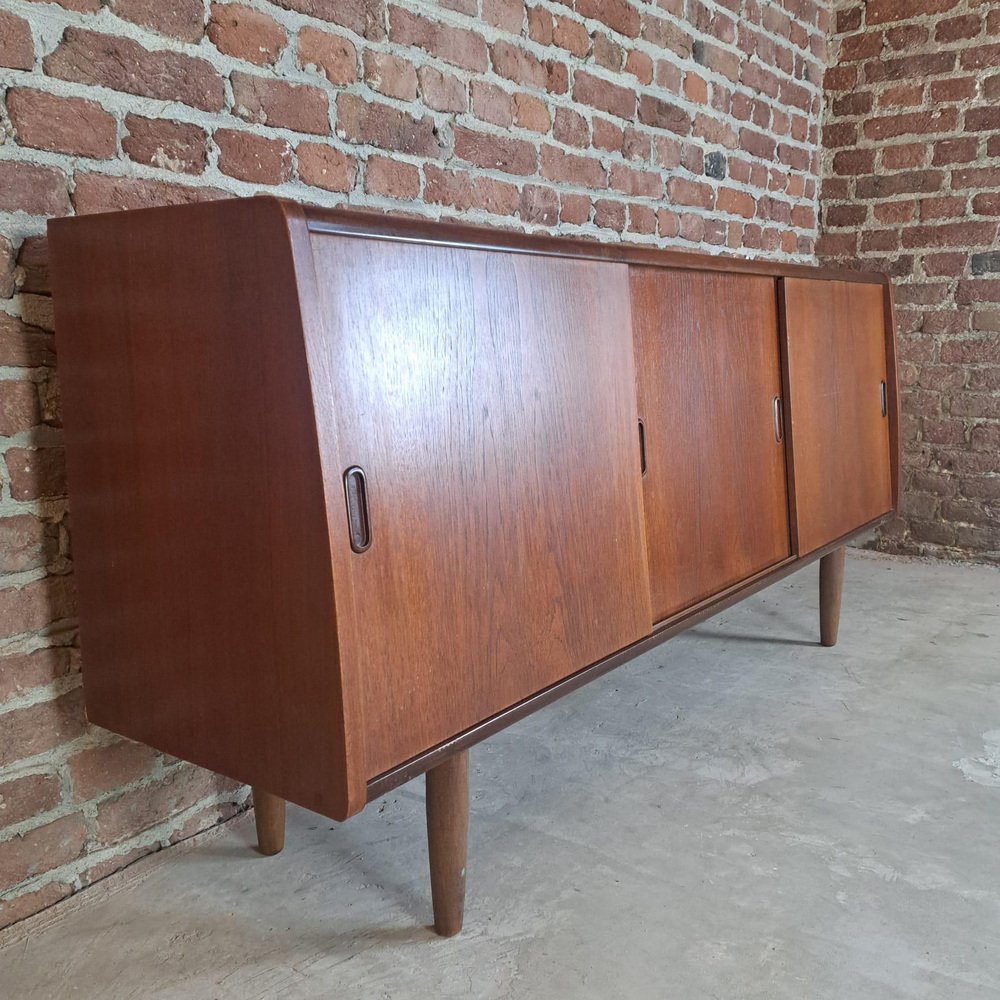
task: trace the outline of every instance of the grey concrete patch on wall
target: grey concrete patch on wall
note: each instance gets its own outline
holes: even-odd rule
[[[196,848],[140,862],[108,890],[88,889],[53,919],[42,914],[0,936],[0,993],[17,998],[372,998],[649,998],[784,1000],[1000,997],[998,818],[1000,811],[1000,572],[992,568],[896,559],[849,552],[840,646],[819,648],[815,568],[800,572],[475,748],[467,927],[458,939],[438,940],[431,931],[421,780],[403,787],[342,826],[292,808],[285,853],[267,860],[254,853],[252,820],[244,816]]]

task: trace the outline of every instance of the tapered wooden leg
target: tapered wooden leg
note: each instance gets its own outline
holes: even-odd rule
[[[451,937],[462,929],[464,913],[469,812],[468,751],[453,756],[426,773],[426,805],[430,869],[435,931],[442,936]]]
[[[263,855],[274,855],[280,852],[284,845],[286,804],[285,800],[257,787],[252,787],[258,847]]]
[[[832,648],[837,642],[841,608],[846,548],[841,547],[822,557],[820,561],[820,619],[821,645]]]

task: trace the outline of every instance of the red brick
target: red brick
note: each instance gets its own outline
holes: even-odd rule
[[[528,25],[528,37],[542,45],[549,45],[553,43],[553,17],[549,11],[541,7],[532,7],[527,11]]]
[[[598,199],[594,204],[594,224],[599,227],[612,230],[621,233],[625,227],[625,205],[621,202],[604,199]]]
[[[957,169],[952,171],[951,181],[953,189],[1000,187],[1000,167],[975,168]]]
[[[891,169],[903,169],[920,166],[924,164],[931,145],[927,143],[910,143],[899,145],[886,145],[882,151],[881,163],[884,168]]]
[[[547,87],[548,71],[544,63],[533,55],[516,45],[500,39],[491,46],[490,53],[494,71],[500,76],[523,85],[544,89]]]
[[[371,102],[352,94],[340,94],[337,103],[337,135],[353,142],[369,144],[380,148],[414,155],[435,156],[440,152],[433,119],[427,115],[417,118],[388,105]]]
[[[863,126],[864,133],[870,139],[883,140],[909,134],[940,133],[952,131],[957,127],[958,113],[953,107],[934,110],[910,113],[868,119]]]
[[[624,140],[624,132],[622,128],[606,120],[595,117],[592,122],[592,140],[594,148],[622,152]]]
[[[1000,129],[1000,107],[995,106],[968,109],[965,119],[965,126],[968,131],[984,131]]]
[[[43,67],[47,75],[83,84],[105,86],[111,89],[164,101],[177,101],[207,111],[220,111],[224,104],[223,82],[217,71],[205,60],[172,51],[149,51],[131,39],[103,34],[68,26],[58,47],[43,59]]]
[[[424,199],[429,203],[452,206],[462,213],[474,207],[496,215],[511,216],[519,209],[520,195],[515,186],[506,182],[479,176],[464,171],[446,170],[429,163],[424,169],[425,183]]]
[[[7,11],[0,10],[0,66],[28,71],[34,67],[34,47],[30,27],[27,21]]]
[[[0,518],[0,572],[21,572],[43,567],[58,553],[58,525],[45,523],[31,514],[19,514]]]
[[[353,188],[357,172],[357,165],[354,159],[340,151],[324,144],[307,142],[299,144],[296,148],[299,178],[305,183],[328,191],[347,192]]]
[[[626,0],[575,0],[574,8],[581,17],[596,19],[623,35],[633,38],[638,36],[640,27],[640,19],[638,11]]]
[[[547,179],[583,187],[599,189],[607,186],[607,173],[605,168],[596,157],[577,155],[565,152],[554,146],[544,145],[541,150],[541,174]]]
[[[568,51],[580,58],[585,58],[590,52],[591,42],[589,33],[582,23],[562,15],[556,15],[553,36],[553,41],[555,45]]]
[[[513,121],[514,110],[512,97],[508,92],[492,84],[478,80],[474,80],[471,85],[472,109],[474,115],[481,120],[506,128],[510,127]]]
[[[73,802],[84,802],[129,784],[149,774],[158,758],[158,753],[151,747],[130,741],[118,741],[108,745],[87,748],[70,757],[67,764],[72,785]]]
[[[885,44],[884,35],[880,32],[861,32],[841,38],[839,58],[841,63],[850,62],[879,56]]]
[[[287,43],[287,35],[282,26],[265,14],[237,3],[211,3],[207,37],[220,52],[261,66],[274,64]],[[299,37],[301,49],[301,35],[316,30],[304,27]]]
[[[978,215],[996,216],[1000,216],[1000,193],[996,192],[991,192],[987,193],[981,193],[975,196],[972,201],[973,212]]]
[[[975,96],[977,87],[977,81],[975,77],[958,78],[937,80],[931,81],[930,94],[931,100],[935,103],[966,100]]]
[[[112,844],[150,828],[192,807],[207,796],[234,790],[239,786],[228,779],[188,765],[183,765],[164,778],[127,792],[119,797],[106,800],[97,807],[96,834],[102,844]]]
[[[301,84],[293,84],[280,80],[234,71],[231,76],[234,101],[234,113],[247,121],[312,134],[329,135],[329,108],[326,94],[317,87]]]
[[[265,184],[281,184],[291,177],[291,148],[286,141],[267,138],[243,131],[230,129],[216,129],[213,138],[220,151],[218,166],[222,173],[247,182]]]
[[[927,14],[938,14],[949,11],[958,5],[959,0],[869,0],[866,9],[866,24],[871,25],[914,18]]]
[[[73,199],[77,214],[124,210],[169,205],[185,204],[216,199],[230,196],[225,192],[214,187],[186,186],[165,182],[92,173],[77,174]]]
[[[45,447],[41,448],[9,448],[4,455],[10,478],[10,491],[13,499],[22,500],[64,496],[66,491],[65,476],[65,453],[61,447]]]
[[[0,766],[5,767],[17,761],[27,760],[81,736],[86,731],[81,690],[77,689],[52,700],[9,711],[3,715],[4,739],[0,744]],[[4,631],[12,635],[18,633],[13,630],[30,631],[69,616],[73,605],[66,606],[67,577],[50,577],[21,588],[22,593],[32,587],[32,591],[16,611],[19,617],[12,627],[4,618]],[[0,604],[5,610],[14,604],[6,598],[10,591],[0,591]],[[28,618],[27,600],[32,604],[27,628],[19,628]],[[46,581],[59,581],[58,587],[50,586],[46,597]],[[6,667],[11,658],[0,661]]]
[[[973,38],[980,33],[984,24],[981,16],[977,14],[970,14],[946,19],[937,23],[935,27],[935,41],[944,43]]]
[[[371,156],[367,162],[365,173],[365,191],[370,194],[374,194],[392,198],[412,200],[418,196],[420,188],[420,177],[419,170],[411,164],[393,160],[379,156]]]
[[[948,73],[954,71],[957,61],[956,52],[938,51],[885,60],[871,61],[863,65],[867,83],[875,83],[884,80],[896,80],[919,79],[923,77]]]
[[[0,843],[0,884],[11,887],[74,860],[82,854],[86,840],[86,830],[82,815],[74,814],[33,829],[23,835]]]
[[[924,95],[924,84],[907,84],[887,88],[880,93],[878,101],[880,108],[885,107],[919,106],[923,103]]]
[[[425,66],[418,69],[418,77],[421,95],[424,103],[433,110],[448,112],[465,112],[468,108],[468,96],[466,83],[457,76],[441,72],[433,67]]]
[[[193,124],[167,120],[151,119],[129,113],[125,119],[125,129],[127,133],[122,140],[122,147],[127,156],[136,162],[178,173],[201,174],[207,165],[207,136],[203,129]]]
[[[420,48],[446,62],[474,72],[484,72],[488,65],[486,42],[479,33],[463,28],[454,27],[430,20],[399,7],[391,6],[389,10],[389,38],[398,44]]]
[[[13,367],[30,368],[42,366],[52,367],[55,362],[53,339],[51,335],[28,325],[16,317],[0,312],[0,365]],[[0,192],[3,192],[2,183],[3,170],[0,166]]]
[[[12,698],[48,685],[70,673],[72,669],[70,650],[65,647],[44,647],[27,654],[16,654],[0,657],[0,704]],[[6,522],[17,518],[0,519],[0,528]],[[16,759],[12,755],[10,760]]]
[[[994,69],[1000,66],[1000,44],[993,44],[964,49],[960,56],[960,64],[963,69],[971,70],[984,69]]]
[[[996,239],[998,224],[993,222],[965,222],[931,226],[917,226],[902,230],[902,247],[909,248],[948,246],[988,246]]]
[[[626,57],[624,70],[636,77],[639,82],[648,85],[652,83],[653,77],[653,64],[651,58],[646,54],[638,50],[631,50]],[[698,80],[694,75],[689,73],[687,77]]]
[[[588,195],[562,193],[560,197],[560,221],[575,225],[583,225],[590,219],[591,201]]]
[[[663,192],[663,181],[660,174],[649,171],[636,170],[620,164],[612,164],[610,174],[610,186],[615,190],[630,196],[655,198],[661,196]]]
[[[201,0],[170,0],[169,4],[158,0],[111,0],[111,6],[114,13],[121,18],[187,42],[197,42],[202,36],[204,29],[204,7]]]
[[[933,155],[932,164],[937,165],[944,165],[952,163],[963,163],[970,162],[976,159],[978,155],[978,140],[974,137],[963,137],[937,140],[933,145]]]
[[[37,388],[33,382],[21,380],[1,380],[0,385],[0,436],[9,437],[29,430],[40,422],[40,408]]]
[[[385,11],[384,0],[274,0],[278,6],[345,27],[363,37],[373,40],[379,40],[385,37],[384,23]]]
[[[921,25],[909,24],[892,26],[886,33],[886,40],[891,48],[898,51],[912,50],[926,43],[930,36],[929,28]]]
[[[338,85],[347,85],[357,80],[357,55],[355,46],[350,40],[342,36],[325,32],[310,26],[305,26],[299,31],[298,42],[298,63],[303,68],[314,67],[332,83]]]
[[[9,827],[53,809],[60,802],[61,792],[59,778],[53,774],[33,774],[0,783],[0,827]]]
[[[391,97],[412,102],[417,98],[417,76],[413,63],[390,54],[367,50],[363,57],[364,79],[372,89]]]
[[[833,169],[836,174],[847,175],[864,174],[871,173],[874,169],[875,149],[855,149],[836,152],[833,161]]]
[[[739,215],[745,218],[753,218],[756,212],[756,204],[754,198],[751,194],[731,188],[721,187],[716,196],[716,210],[728,214]]]
[[[828,207],[825,213],[825,223],[828,228],[842,228],[846,227],[855,228],[861,225],[867,217],[867,206],[851,204],[849,205],[836,205]]]
[[[671,203],[688,206],[695,206],[707,209],[712,208],[715,201],[715,193],[709,185],[674,176],[667,183],[667,198]]]
[[[600,32],[596,32],[593,37],[593,59],[596,64],[615,73],[620,73],[623,63],[623,51],[620,45],[614,42],[607,36]],[[650,68],[653,65],[650,60]]]
[[[656,233],[657,225],[657,216],[655,211],[647,206],[634,204],[629,204],[628,209],[628,231],[643,235],[652,235]]]
[[[535,148],[529,143],[523,140],[478,132],[462,127],[457,127],[454,132],[455,144],[455,156],[482,168],[499,170],[508,173],[520,175],[529,175],[535,172],[537,165],[537,156]]]
[[[543,133],[547,133],[552,124],[547,105],[543,100],[528,94],[519,93],[514,96],[514,120],[517,125],[528,130]]]
[[[0,160],[0,210],[48,216],[61,216],[69,214],[70,206],[66,176],[56,168],[8,160]]]
[[[525,7],[524,0],[483,0],[482,14],[487,23],[509,33],[520,35],[525,16]]]
[[[691,129],[691,119],[690,114],[667,101],[644,93],[639,100],[638,113],[639,122],[656,128],[667,130],[680,135],[688,135]]]
[[[518,214],[525,223],[553,226],[559,221],[559,197],[556,189],[536,184],[526,184],[521,192]]]
[[[78,98],[62,98],[38,90],[11,88],[7,93],[7,107],[17,142],[21,145],[39,149],[69,153],[73,155],[103,159],[113,156],[116,151],[116,124],[114,118],[96,103]]]
[[[579,70],[574,75],[573,98],[577,101],[621,118],[630,119],[635,115],[636,105],[636,96],[635,91]],[[666,103],[651,98],[657,105]]]
[[[903,223],[911,221],[915,217],[917,206],[917,202],[911,199],[903,201],[885,202],[873,206],[873,214],[878,221],[885,223]]]

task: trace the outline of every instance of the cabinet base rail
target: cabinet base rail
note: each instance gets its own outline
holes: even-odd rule
[[[369,801],[426,771],[426,811],[431,890],[435,932],[444,937],[454,936],[462,929],[464,918],[469,817],[469,773],[468,746],[483,739],[571,689],[578,686],[699,621],[740,600],[810,561],[820,559],[820,621],[821,643],[824,647],[835,646],[838,637],[846,549],[841,540],[765,575],[763,579],[751,581],[707,607],[698,609],[678,622],[667,625],[642,642],[567,679],[528,700],[528,708],[524,702],[498,717],[368,784]],[[265,855],[278,854],[284,846],[286,801],[256,786],[253,795],[259,851]]]

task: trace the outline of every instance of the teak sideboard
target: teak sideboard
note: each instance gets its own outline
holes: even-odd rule
[[[814,559],[821,559],[821,641],[836,642],[845,542],[896,508],[899,487],[898,400],[891,288],[883,276],[535,236],[299,206],[267,197],[55,220],[49,223],[87,710],[92,722],[253,786],[261,850],[281,850],[285,799],[341,821],[401,782],[425,772],[435,927],[448,935],[462,926],[468,810],[467,747],[522,716]]]

